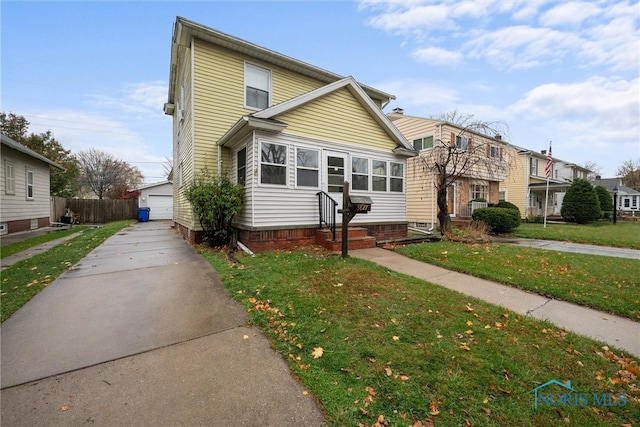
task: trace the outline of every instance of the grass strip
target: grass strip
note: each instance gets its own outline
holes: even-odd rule
[[[597,222],[589,225],[571,224],[547,224],[546,229],[542,224],[524,223],[511,232],[508,236],[548,240],[555,240],[625,248],[640,249],[640,222],[631,222],[621,221],[615,224],[608,222]]]
[[[640,281],[638,260],[553,251],[509,245],[493,244],[466,244],[442,241],[438,242],[395,247],[396,251],[411,258],[446,268],[530,291],[557,299],[571,302],[635,320],[640,320]]]
[[[25,240],[0,247],[0,259],[4,258],[29,249],[29,248],[61,238],[86,230],[87,226],[75,226],[77,227],[53,230],[46,234],[30,238]]]
[[[221,279],[232,295],[247,308],[252,323],[263,329],[307,389],[317,397],[324,411],[328,425],[371,425],[382,420],[391,425],[412,425],[420,420],[424,425],[533,426],[552,424],[602,426],[632,424],[640,410],[640,391],[637,380],[640,369],[637,359],[546,323],[520,315],[426,282],[394,272],[364,260],[341,258],[321,250],[309,249],[294,252],[284,251],[266,253],[251,257],[241,254],[237,256],[241,263],[229,263],[221,252],[200,250],[217,270]],[[589,398],[588,405],[549,405],[542,402],[534,409],[534,389],[553,379],[563,382],[570,380],[572,387]],[[546,393],[564,393],[563,388],[551,384]],[[604,395],[611,396],[610,405],[602,405]],[[593,394],[601,398],[594,403]]]
[[[21,261],[2,271],[2,279],[0,285],[0,321],[4,322],[8,318],[60,275],[69,269],[81,259],[111,236],[135,221],[129,220],[113,222],[98,228],[85,230],[81,235],[59,245],[54,249]]]

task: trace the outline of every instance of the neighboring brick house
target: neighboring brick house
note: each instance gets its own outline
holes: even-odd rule
[[[352,78],[341,76],[182,18],[177,18],[172,41],[168,100],[164,109],[173,119],[174,220],[178,229],[192,242],[202,239],[202,230],[185,196],[185,189],[204,168],[218,176],[226,174],[235,182],[245,185],[245,205],[233,224],[239,231],[239,240],[255,251],[315,243],[319,226],[319,193],[327,194],[341,204],[344,180],[350,182],[352,195],[369,196],[374,202],[370,213],[356,216],[351,223],[363,228],[371,236],[381,239],[407,236],[406,197],[406,158],[415,154],[413,148],[380,109],[395,97],[379,90],[362,85]]]
[[[462,156],[468,156],[472,167],[457,169],[466,171],[448,188],[447,200],[449,213],[452,218],[470,218],[473,210],[476,206],[481,207],[486,205],[470,203],[476,199],[485,199],[487,203],[497,203],[499,198],[499,185],[507,177],[508,161],[505,150],[506,144],[501,137],[493,137],[466,129],[460,126],[440,120],[405,115],[403,109],[396,109],[387,115],[398,129],[413,145],[420,155],[408,160],[407,168],[407,218],[410,224],[418,226],[431,225],[437,227],[436,172],[425,169],[423,159],[433,162],[432,157],[439,146],[455,146]]]

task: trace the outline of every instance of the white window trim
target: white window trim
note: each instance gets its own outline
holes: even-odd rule
[[[290,146],[284,143],[267,141],[263,140],[259,140],[258,145],[258,168],[259,172],[258,181],[258,185],[260,186],[276,188],[290,188],[289,171],[289,166]],[[286,147],[286,154],[287,156],[284,164],[268,163],[262,161],[262,144],[269,144],[278,145]],[[263,164],[276,166],[285,168],[285,184],[262,183],[262,168]]]
[[[415,149],[415,142],[416,140],[420,140],[421,147],[418,151],[432,150],[435,142],[435,136],[433,135],[426,135],[421,137],[413,138],[412,143]],[[427,138],[431,138],[431,147],[424,147],[424,140]]]
[[[352,191],[371,192],[372,183],[371,174],[371,159],[355,155],[350,157],[349,161],[350,159],[351,184],[353,187],[353,175],[362,176],[367,176],[367,190],[357,189],[351,188]],[[367,173],[353,173],[353,159],[359,159],[367,161]]]
[[[30,169],[26,169],[25,180],[25,194],[26,200],[34,200],[35,198],[35,175],[34,171]],[[31,196],[29,196],[29,188],[31,188]],[[31,176],[31,183],[29,183],[29,176]]]
[[[321,154],[320,150],[303,147],[295,147],[295,187],[302,189],[320,189],[321,185],[321,163]],[[298,163],[298,150],[303,150],[316,152],[317,156],[317,167],[299,166]],[[317,186],[310,186],[298,184],[298,169],[305,170],[309,170],[316,171],[317,175]]]
[[[405,191],[405,185],[406,181],[405,176],[406,165],[404,163],[398,162],[394,162],[390,161],[389,164],[389,192],[398,194],[406,192]],[[392,190],[391,185],[391,183],[393,179],[401,179],[402,181],[402,190],[400,191],[396,191]],[[402,166],[402,176],[396,176],[392,175],[392,164],[397,164]]]
[[[5,194],[10,195],[15,195],[15,165],[11,162],[5,160]]]
[[[0,235],[4,235],[8,234],[8,224],[5,222],[1,223],[0,224]]]
[[[490,145],[490,158],[495,159],[500,159],[500,147],[496,145]],[[495,152],[496,155],[494,155],[494,150]]]
[[[371,164],[371,186],[369,191],[379,193],[388,193],[390,189],[389,177],[390,171],[390,166],[388,161],[376,159],[372,159]],[[373,185],[375,177],[379,178],[384,177],[385,179],[385,191],[379,190],[375,190]],[[385,165],[385,175],[374,174],[374,161],[383,162]]]
[[[244,66],[244,75],[243,90],[244,108],[251,110],[257,111],[261,111],[261,109],[256,107],[250,106],[248,105],[246,97],[247,79],[247,68],[254,68],[266,71],[268,74],[268,94],[267,109],[272,105],[272,73],[271,69],[270,69],[245,61]]]

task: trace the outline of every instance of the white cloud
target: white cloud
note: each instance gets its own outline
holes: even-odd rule
[[[426,48],[420,48],[411,53],[411,56],[415,58],[419,62],[430,63],[428,64],[439,66],[453,66],[459,64],[463,59],[463,55],[459,52],[451,51],[436,47],[430,47]]]
[[[420,116],[434,114],[451,109],[450,107],[459,101],[458,91],[447,84],[436,82],[430,82],[418,79],[404,79],[380,82],[374,86],[388,93],[394,94],[397,98],[394,106],[406,109],[406,114]]]
[[[511,26],[492,32],[479,35],[474,39],[467,42],[464,47],[465,51],[469,52],[469,56],[480,59],[485,58],[490,63],[499,69],[522,69],[540,65],[546,61],[557,61],[565,55],[580,46],[580,39],[573,35],[550,29],[527,26]]]
[[[566,3],[562,3],[542,14],[539,20],[541,25],[546,26],[561,26],[565,25],[574,26],[582,23],[588,18],[599,15],[601,13],[601,9],[591,2],[568,2]]]
[[[118,96],[103,94],[95,94],[89,95],[101,106],[111,108],[127,113],[131,113],[157,115],[162,114],[162,107],[167,95],[167,83],[162,81],[152,81],[126,84],[120,92]]]
[[[400,10],[392,7],[391,9],[383,12],[369,19],[368,23],[375,28],[377,28],[394,33],[405,33],[409,34],[414,33],[422,34],[434,31],[451,30],[457,27],[453,19],[451,19],[451,9],[446,5],[441,4],[435,5],[418,5],[409,3],[410,7]]]

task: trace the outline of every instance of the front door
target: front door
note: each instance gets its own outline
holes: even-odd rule
[[[329,194],[338,204],[338,209],[342,209],[342,203],[344,182],[348,179],[348,166],[347,161],[348,157],[346,153],[324,151],[323,174],[323,190]],[[338,213],[339,219],[341,217]]]
[[[456,203],[456,197],[455,184],[451,184],[447,189],[447,209],[450,216],[451,217],[455,217],[456,215],[455,209]]]

